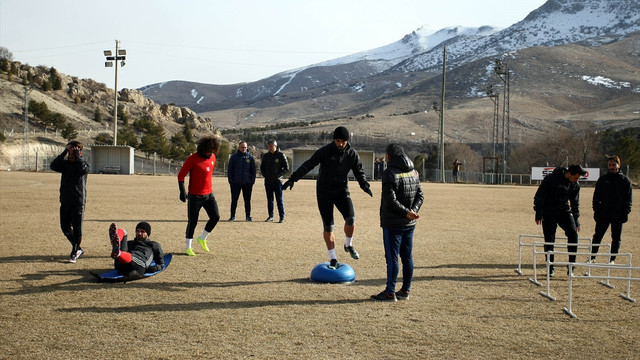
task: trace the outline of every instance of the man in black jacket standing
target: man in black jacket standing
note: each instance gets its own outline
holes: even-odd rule
[[[50,166],[51,170],[61,173],[60,192],[60,226],[63,233],[73,247],[69,259],[69,263],[76,263],[77,259],[85,252],[81,247],[83,233],[82,229],[86,198],[86,187],[87,175],[90,171],[90,166],[82,156],[83,144],[77,141],[71,141],[66,146],[63,152],[53,160]],[[64,158],[68,155],[67,159]]]
[[[264,182],[267,199],[268,211],[268,218],[264,221],[269,222],[273,222],[274,218],[274,197],[275,197],[278,209],[279,217],[279,222],[283,224],[285,217],[285,212],[282,193],[282,178],[289,169],[287,157],[279,150],[276,139],[271,139],[267,141],[268,148],[268,152],[262,156],[260,171],[264,178]]]
[[[233,155],[229,159],[227,175],[230,186],[231,194],[230,216],[229,221],[234,221],[238,201],[241,191],[243,196],[245,209],[246,221],[252,221],[251,214],[251,202],[252,188],[255,182],[256,170],[255,159],[248,151],[247,144],[245,141],[241,141],[238,146],[238,151]]]
[[[329,268],[338,269],[337,256],[335,252],[334,220],[333,213],[334,205],[340,212],[345,220],[344,231],[346,236],[344,250],[349,253],[353,259],[359,259],[359,254],[354,248],[352,244],[355,227],[355,211],[348,187],[348,175],[351,170],[362,190],[371,196],[373,196],[366,178],[359,155],[349,144],[349,130],[341,126],[336,128],[333,134],[334,141],[317,150],[312,156],[299,167],[283,185],[283,190],[291,189],[295,183],[316,166],[320,165],[318,178],[316,184],[316,192],[318,205],[324,228],[323,235],[329,254],[330,261]]]
[[[620,171],[620,158],[616,155],[608,157],[608,173],[600,177],[596,184],[593,196],[593,203],[594,219],[596,222],[595,233],[592,238],[592,244],[596,245],[600,244],[610,224],[611,226],[611,235],[612,239],[611,254],[618,254],[621,242],[622,224],[628,222],[628,216],[632,207],[632,188],[630,180]],[[600,246],[593,246],[592,252],[597,253]],[[609,260],[613,265],[616,256],[612,255]],[[595,256],[592,256],[590,262],[595,262]]]
[[[535,222],[542,225],[545,243],[554,243],[556,230],[559,225],[564,231],[570,244],[577,244],[580,227],[578,219],[580,215],[579,208],[579,201],[580,187],[578,180],[587,173],[578,165],[571,165],[567,168],[561,167],[555,168],[553,172],[544,178],[535,194],[534,199]],[[544,245],[544,252],[553,251],[554,245]],[[568,246],[568,252],[573,253],[577,251],[577,246]],[[569,255],[569,262],[575,262],[576,255]],[[550,269],[550,276],[555,276],[553,264]],[[550,261],[554,262],[554,256],[550,255]]]
[[[419,217],[418,213],[424,201],[424,196],[420,184],[419,176],[412,163],[400,145],[392,143],[386,147],[386,154],[387,168],[382,174],[382,190],[380,210],[380,222],[383,232],[383,240],[387,269],[387,281],[385,290],[378,294],[371,297],[375,300],[384,301],[408,300],[410,292],[414,267],[412,258],[413,236],[416,222]],[[395,293],[395,288],[399,271],[398,256],[402,261],[403,283],[399,291]]]

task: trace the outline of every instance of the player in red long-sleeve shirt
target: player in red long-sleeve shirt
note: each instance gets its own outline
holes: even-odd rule
[[[213,193],[212,184],[212,176],[216,162],[216,156],[220,146],[220,142],[218,138],[214,136],[200,138],[197,143],[197,151],[187,158],[178,174],[178,180],[180,192],[180,201],[187,202],[188,216],[188,222],[186,230],[186,254],[190,256],[195,256],[192,246],[193,235],[198,221],[200,209],[204,208],[209,218],[201,235],[197,238],[197,242],[201,245],[204,251],[209,252],[207,244],[207,238],[218,222],[220,218],[217,202]],[[189,177],[189,182],[188,195],[185,190],[184,181],[188,173]]]

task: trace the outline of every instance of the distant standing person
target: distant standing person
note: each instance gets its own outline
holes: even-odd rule
[[[455,159],[455,160],[453,163],[452,171],[453,177],[453,181],[457,183],[458,181],[458,174],[460,169],[461,163],[457,160],[459,159]]]
[[[81,246],[83,235],[83,220],[86,201],[86,187],[87,175],[90,171],[90,166],[82,156],[83,144],[78,141],[71,141],[66,146],[62,153],[54,159],[50,165],[51,170],[61,173],[60,192],[59,200],[61,204],[60,209],[60,226],[63,233],[71,244],[72,248],[69,258],[69,263],[76,263],[77,260],[84,252]]]
[[[252,188],[255,182],[256,174],[255,158],[247,151],[247,142],[241,141],[238,146],[237,152],[230,157],[229,161],[227,174],[231,192],[231,204],[229,221],[235,221],[236,209],[241,191],[243,196],[245,209],[246,221],[252,221],[251,214],[251,202]]]
[[[164,269],[164,253],[160,244],[149,239],[151,232],[151,227],[149,223],[145,222],[141,222],[137,224],[135,229],[136,233],[134,240],[127,241],[127,231],[117,228],[116,223],[111,224],[109,230],[109,237],[112,248],[111,256],[114,260],[114,268],[122,275],[128,276],[133,274],[138,275],[160,271]]]
[[[555,243],[556,228],[560,226],[564,231],[570,244],[577,244],[580,227],[578,219],[580,215],[579,208],[579,201],[580,187],[578,180],[587,173],[578,165],[571,165],[567,168],[561,167],[555,168],[553,172],[545,177],[539,186],[534,197],[535,223],[542,226],[545,243]],[[553,251],[554,245],[544,245],[544,252]],[[568,246],[568,252],[577,252],[577,246]],[[569,262],[575,262],[576,255],[569,255]],[[554,265],[550,269],[550,276],[555,276]],[[550,261],[554,262],[554,256],[550,255]]]
[[[616,155],[608,157],[608,173],[600,177],[596,183],[592,202],[594,214],[594,219],[596,222],[595,233],[592,238],[592,244],[596,245],[600,244],[609,226],[611,226],[611,234],[612,242],[611,251],[612,255],[609,260],[611,264],[613,264],[619,251],[623,224],[628,221],[628,216],[631,211],[632,205],[632,188],[630,180],[620,171],[620,158]],[[593,246],[592,253],[597,253],[600,246]],[[589,262],[595,262],[596,257],[592,256]]]
[[[179,196],[182,203],[187,201],[187,209],[188,221],[186,231],[186,254],[190,256],[196,255],[192,248],[192,243],[193,237],[198,220],[200,210],[204,208],[209,218],[202,233],[197,239],[204,251],[209,252],[207,241],[208,236],[218,223],[220,216],[217,202],[212,190],[212,177],[216,162],[216,155],[220,147],[220,142],[218,138],[214,136],[200,138],[197,142],[197,151],[187,158],[178,174],[178,179],[180,195]],[[189,183],[188,194],[185,189],[184,182],[186,175],[189,175]]]
[[[378,294],[371,297],[375,300],[384,301],[408,300],[410,292],[414,267],[412,258],[413,236],[416,222],[419,217],[418,213],[424,201],[424,196],[420,184],[419,176],[412,163],[400,145],[391,143],[386,148],[386,158],[388,165],[387,169],[382,173],[382,189],[380,211],[380,222],[383,232],[383,242],[387,268],[387,281],[385,290]],[[395,292],[396,283],[399,271],[398,256],[402,261],[402,267],[403,283],[399,291]]]
[[[312,156],[299,167],[283,185],[283,189],[292,189],[293,184],[318,165],[320,165],[318,178],[316,184],[316,192],[318,207],[323,223],[323,237],[327,247],[330,259],[329,268],[338,269],[337,256],[335,252],[334,219],[334,205],[342,215],[345,221],[344,230],[345,238],[344,250],[350,254],[353,259],[359,259],[359,253],[353,248],[353,236],[355,228],[355,211],[348,187],[348,175],[351,171],[364,192],[373,196],[366,178],[359,155],[349,144],[349,131],[341,126],[336,128],[333,134],[334,141],[317,150]]]
[[[285,222],[285,210],[283,201],[282,186],[282,179],[284,175],[289,169],[288,161],[285,155],[279,150],[277,142],[274,138],[267,141],[268,148],[268,152],[263,155],[260,167],[260,171],[264,179],[265,192],[267,197],[268,217],[265,222],[274,222],[274,196],[276,201],[279,215],[279,223]]]

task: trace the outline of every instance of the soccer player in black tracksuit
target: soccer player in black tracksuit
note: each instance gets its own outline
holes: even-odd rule
[[[611,228],[612,245],[611,248],[611,254],[618,254],[621,241],[622,225],[628,221],[628,216],[632,207],[632,188],[630,180],[620,171],[620,158],[616,155],[608,157],[608,173],[600,177],[596,184],[593,196],[593,201],[594,219],[596,223],[595,233],[592,238],[592,244],[599,245],[603,238],[610,224]],[[593,246],[593,252],[597,253],[600,246]],[[612,255],[609,260],[613,264],[616,256]],[[595,262],[595,257],[592,256],[590,262]]]
[[[136,236],[134,240],[128,241],[126,231],[122,229],[118,229],[115,223],[112,223],[109,229],[109,236],[112,247],[112,251],[111,256],[114,260],[114,268],[121,274],[127,276],[139,276],[148,273],[156,272],[164,269],[164,253],[162,248],[159,243],[150,240],[151,228],[150,224],[146,222],[141,222],[136,225]],[[152,265],[153,261],[156,264]]]
[[[62,153],[54,159],[50,166],[51,170],[61,173],[60,194],[60,225],[62,231],[72,246],[72,250],[68,262],[75,263],[84,252],[81,246],[83,232],[82,231],[83,220],[86,198],[86,185],[87,175],[90,171],[90,166],[82,156],[83,144],[77,141],[71,141],[67,145]],[[68,155],[68,159],[64,158]]]
[[[335,253],[334,221],[333,212],[334,205],[340,212],[345,220],[344,231],[346,236],[344,250],[350,253],[352,258],[359,259],[359,254],[353,247],[352,243],[355,226],[355,212],[348,188],[348,175],[351,170],[362,190],[371,196],[373,196],[366,178],[359,155],[349,144],[349,130],[341,126],[335,129],[333,136],[334,141],[317,150],[310,159],[304,162],[283,185],[283,190],[292,189],[294,183],[316,166],[320,165],[318,178],[316,184],[316,190],[318,206],[324,227],[323,236],[329,253],[330,263],[329,268],[338,269],[337,255]]]
[[[579,199],[580,187],[578,180],[587,173],[585,172],[580,165],[571,165],[568,169],[561,167],[556,168],[553,172],[545,177],[538,188],[534,197],[535,222],[539,225],[542,224],[544,238],[546,243],[554,243],[557,226],[560,226],[564,231],[570,244],[577,244],[580,227],[578,219],[580,215],[579,210]],[[544,252],[553,251],[554,245],[544,245]],[[568,246],[568,252],[577,252],[577,246]],[[569,262],[575,262],[576,255],[569,255]],[[550,269],[550,277],[555,274],[553,264]],[[550,255],[550,261],[554,262],[554,256]]]

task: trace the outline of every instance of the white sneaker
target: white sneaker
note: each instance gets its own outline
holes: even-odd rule
[[[609,265],[615,265],[615,263],[612,259],[610,262],[609,260]]]
[[[596,263],[596,259],[594,258],[593,258],[588,261],[587,262],[588,264],[592,264]]]

